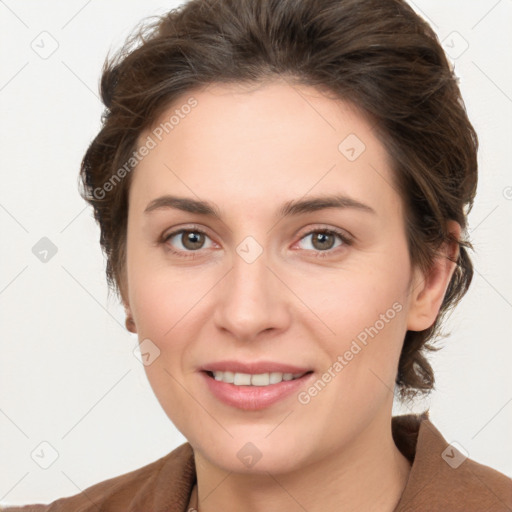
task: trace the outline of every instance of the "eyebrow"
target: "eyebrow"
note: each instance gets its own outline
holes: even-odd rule
[[[281,218],[299,215],[314,212],[320,210],[332,208],[345,209],[354,209],[368,213],[376,214],[375,210],[369,206],[355,199],[345,195],[327,195],[285,202],[277,212],[277,217]],[[191,213],[222,219],[222,215],[220,209],[213,203],[206,201],[183,197],[168,195],[164,195],[153,200],[148,204],[144,211],[146,214],[156,210],[167,209],[176,209]]]

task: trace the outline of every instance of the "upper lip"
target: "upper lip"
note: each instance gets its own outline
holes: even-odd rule
[[[307,373],[312,370],[309,368],[269,361],[247,362],[228,360],[224,361],[219,361],[206,364],[199,369],[202,371],[230,371],[234,373],[261,374],[275,372],[297,374]]]

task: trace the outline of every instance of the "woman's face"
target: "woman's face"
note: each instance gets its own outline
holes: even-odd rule
[[[421,276],[412,271],[408,255],[401,198],[394,188],[388,155],[365,119],[343,102],[323,97],[316,89],[277,82],[249,90],[231,85],[217,85],[186,95],[169,109],[158,123],[139,137],[141,161],[133,172],[129,201],[125,303],[133,318],[145,358],[147,376],[158,399],[170,419],[205,460],[229,471],[288,471],[359,443],[365,436],[388,427],[399,355],[407,328],[423,328],[413,305],[414,290],[421,282]],[[282,381],[283,373],[301,374],[309,372],[299,379]],[[218,382],[207,370],[228,371]],[[205,201],[218,216],[198,206]]]

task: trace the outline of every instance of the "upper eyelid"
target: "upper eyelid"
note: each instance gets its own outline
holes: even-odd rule
[[[210,238],[213,238],[209,235],[207,230],[198,226],[187,226],[174,229],[170,231],[165,231],[161,237],[164,241],[175,236],[184,232],[198,232],[202,233],[206,235]]]

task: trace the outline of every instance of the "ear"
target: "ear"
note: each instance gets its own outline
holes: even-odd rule
[[[407,329],[413,331],[421,331],[427,329],[432,326],[436,319],[455,268],[459,253],[459,245],[455,242],[446,242],[439,248],[438,253],[428,274],[426,275],[416,268],[414,271],[410,293],[412,295],[409,307],[407,325]],[[450,220],[447,224],[448,231],[458,240],[460,240],[461,228],[457,222]]]
[[[125,271],[125,267],[122,267],[120,275],[117,281],[118,285],[118,290],[121,301],[125,310],[126,319],[125,320],[125,326],[128,331],[132,333],[137,333],[136,325],[134,321],[128,297],[128,289],[126,276]]]
[[[130,306],[127,302],[123,301],[123,303],[126,315],[125,325],[127,330],[132,333],[137,333],[136,325],[135,324],[131,310]]]

